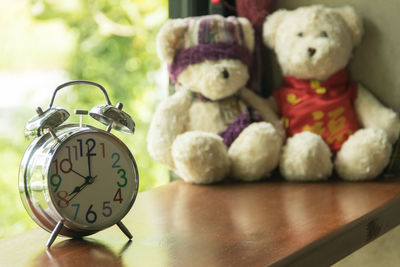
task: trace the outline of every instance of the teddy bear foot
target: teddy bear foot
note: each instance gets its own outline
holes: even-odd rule
[[[259,180],[268,175],[271,171],[277,167],[279,159],[280,151],[282,144],[282,140],[275,129],[270,123],[262,122],[253,123],[243,130],[243,131],[233,143],[228,150],[228,154],[232,164],[231,173],[234,178],[245,181],[252,181]]]
[[[230,163],[227,152],[227,148],[220,137],[214,134],[200,131],[191,131],[180,135],[176,138],[172,146],[172,155],[175,165],[177,174],[184,180],[187,182],[199,184],[207,184],[220,181],[230,172]]]
[[[287,142],[283,149],[280,161],[280,170],[282,175],[289,181],[310,181],[325,180],[332,174],[333,164],[331,160],[331,152],[328,146],[319,135],[309,132],[303,132],[295,135],[287,140]]]
[[[379,175],[388,164],[390,157],[392,148],[384,131],[380,129],[368,128],[370,129],[363,129],[359,130],[348,139],[343,145],[341,149],[338,153],[335,162],[335,168],[340,177],[346,180],[357,181],[370,180]]]

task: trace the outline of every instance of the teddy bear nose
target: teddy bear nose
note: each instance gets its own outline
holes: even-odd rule
[[[222,72],[222,74],[223,78],[228,79],[229,77],[229,73],[225,68]]]
[[[315,54],[316,50],[316,49],[311,47],[309,48],[308,49],[308,55],[311,57]]]

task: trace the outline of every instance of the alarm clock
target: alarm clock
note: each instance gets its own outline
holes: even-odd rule
[[[116,224],[130,240],[133,236],[121,221],[131,208],[137,195],[139,182],[138,171],[134,158],[127,146],[111,132],[112,129],[133,135],[135,128],[135,124],[132,118],[122,110],[122,103],[112,105],[104,87],[96,83],[88,81],[70,81],[59,86],[55,89],[48,108],[43,111],[40,107],[36,109],[37,114],[25,124],[25,136],[33,139],[23,156],[20,166],[19,175],[19,191],[24,207],[34,221],[42,228],[51,233],[47,244],[49,248],[59,234],[68,237],[82,237],[92,234]],[[75,110],[76,114],[80,115],[80,123],[66,123],[70,114],[66,109],[52,106],[57,93],[60,89],[76,84],[84,84],[101,90],[107,103],[99,105],[90,110]],[[105,129],[83,124],[82,117],[86,114],[105,125]]]

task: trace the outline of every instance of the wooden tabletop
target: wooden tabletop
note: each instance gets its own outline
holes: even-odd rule
[[[140,194],[129,214],[122,221],[130,229],[134,236],[131,242],[127,242],[125,235],[115,226],[81,240],[58,238],[49,251],[44,246],[50,234],[39,228],[0,241],[0,266],[264,266],[272,264],[278,266],[319,266],[330,265],[384,233],[400,223],[400,181],[385,181],[361,183],[330,182],[326,183],[290,183],[279,181],[273,181],[258,183],[238,183],[207,186],[190,185],[179,180],[168,185]]]

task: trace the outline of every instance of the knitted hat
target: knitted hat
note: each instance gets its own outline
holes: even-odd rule
[[[241,25],[236,17],[225,17],[218,15],[207,15],[209,16],[193,17],[185,19],[187,25],[187,29],[184,35],[182,47],[175,56],[173,61],[169,66],[169,72],[171,80],[175,83],[179,74],[188,66],[194,64],[199,63],[205,60],[211,60],[216,61],[222,59],[236,59],[241,61],[249,67],[251,64],[251,53],[245,45],[243,30]]]

